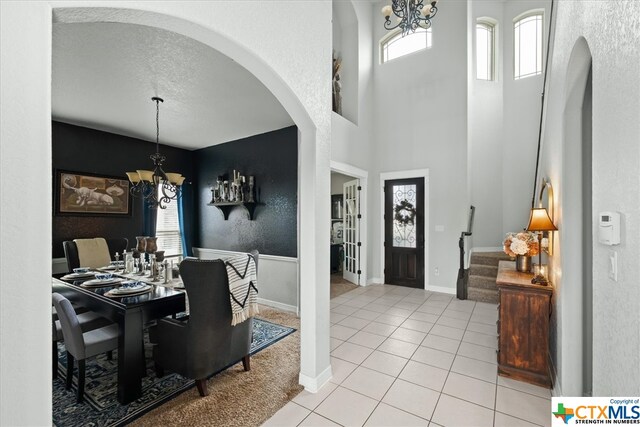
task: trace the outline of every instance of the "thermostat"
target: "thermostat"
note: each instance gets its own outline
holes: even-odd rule
[[[598,239],[599,243],[606,245],[616,245],[620,244],[620,213],[616,212],[601,212],[599,216]]]

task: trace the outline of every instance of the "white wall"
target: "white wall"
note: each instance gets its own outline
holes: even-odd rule
[[[502,199],[503,219],[503,237],[506,232],[520,231],[527,227],[532,200],[541,103],[540,96],[542,90],[543,74],[517,80],[513,80],[513,19],[524,12],[534,9],[545,8],[544,22],[543,53],[543,62],[549,26],[549,1],[519,1],[505,2],[504,21],[505,32],[504,47],[504,97],[503,189]]]
[[[358,58],[359,54],[358,47],[358,21],[351,1],[340,0],[333,0],[333,47],[338,57],[341,58],[341,69],[339,73],[341,85],[342,103],[342,116],[349,121],[357,125],[358,121],[359,98],[358,97],[358,83],[359,73],[358,66],[359,62]]]
[[[372,13],[371,4],[367,2],[344,0],[351,5],[358,21],[357,31],[357,41],[352,34],[358,45],[358,78],[357,82],[358,90],[358,117],[356,121],[350,121],[339,115],[333,113],[331,117],[331,131],[332,135],[331,148],[331,160],[370,172],[374,147],[374,140],[372,136],[374,131],[373,117],[374,92],[372,71],[374,58],[372,54],[374,49],[372,25],[378,25],[377,21],[371,21],[375,15]],[[368,187],[367,208],[370,217],[376,213],[371,202],[371,195],[377,190],[377,186],[372,185]],[[373,245],[367,244],[367,265],[371,265],[372,259]],[[374,231],[370,225],[367,225],[367,241],[371,241]],[[363,281],[363,283],[375,276],[370,269],[366,269],[367,276]]]
[[[539,75],[518,80],[513,79],[513,20],[522,13],[534,9],[545,9],[545,31],[544,35],[545,53],[549,22],[549,0],[519,1],[500,1],[487,0],[471,2],[471,24],[473,32],[471,56],[474,66],[470,68],[469,105],[469,178],[471,205],[476,206],[474,232],[471,240],[473,247],[501,247],[505,233],[522,230],[527,224],[533,189],[543,76]],[[478,17],[488,17],[497,20],[497,49],[496,80],[491,82],[475,80],[475,24]]]
[[[549,176],[554,187],[557,205],[556,221],[561,233],[556,233],[555,252],[552,262],[552,279],[556,288],[557,353],[560,386],[564,395],[579,393],[580,380],[570,367],[582,357],[581,346],[575,344],[575,330],[570,326],[578,320],[580,308],[572,296],[582,284],[565,281],[567,266],[575,264],[579,248],[566,247],[562,233],[567,224],[565,203],[572,197],[564,191],[566,177],[572,171],[564,169],[564,115],[568,86],[573,78],[567,76],[570,56],[579,37],[585,38],[592,56],[593,106],[592,132],[593,154],[592,206],[594,215],[605,210],[619,211],[622,215],[622,243],[615,247],[607,247],[594,242],[593,253],[593,396],[640,395],[640,296],[640,244],[636,241],[640,233],[640,186],[638,171],[640,166],[640,83],[638,76],[640,65],[640,3],[632,1],[607,4],[613,7],[595,7],[589,2],[562,2],[557,2],[557,19],[549,86],[541,171],[543,176]],[[618,282],[608,279],[608,250],[618,251]]]
[[[331,172],[331,194],[334,195],[338,194],[343,195],[343,184],[347,182],[351,181],[356,178],[349,176],[336,172]]]
[[[1,351],[0,425],[45,425],[51,423],[50,330],[50,282],[51,194],[50,169],[50,138],[51,31],[52,7],[87,7],[60,14],[66,21],[108,19],[123,22],[151,23],[213,45],[243,65],[268,87],[292,116],[300,131],[300,211],[301,347],[301,382],[310,389],[317,388],[330,378],[329,353],[329,276],[329,236],[326,230],[329,214],[330,109],[331,7],[330,2],[131,2],[98,1],[94,2],[1,2],[1,9],[1,113],[2,226],[0,323]],[[250,25],[237,25],[248,16],[261,16]],[[15,185],[15,176],[22,176],[19,186]],[[26,165],[33,172],[23,177]],[[299,16],[313,16],[313,20],[302,20]],[[275,26],[273,22],[286,22],[287,26]],[[159,16],[131,9],[161,13]],[[23,194],[37,194],[41,196],[24,198]],[[306,37],[290,37],[302,33]],[[130,9],[102,9],[98,7]]]
[[[470,204],[476,207],[474,218],[473,234],[470,239],[470,247],[496,247],[501,245],[503,235],[502,216],[502,198],[502,155],[504,139],[503,130],[503,91],[505,76],[503,69],[504,34],[509,30],[503,19],[504,1],[470,1],[470,45],[468,50],[471,66],[469,70],[469,98],[468,159]],[[497,23],[495,29],[495,81],[476,80],[476,51],[475,26],[479,17],[494,19]]]
[[[433,23],[433,47],[383,64],[378,64],[378,41],[387,33],[383,26],[384,19],[379,12],[385,2],[380,2],[372,6],[374,13],[374,79],[375,85],[374,136],[376,143],[373,182],[380,172],[386,172],[428,168],[430,184],[429,215],[429,271],[424,272],[427,285],[455,289],[457,273],[458,236],[466,228],[468,208],[467,181],[467,2],[443,2]],[[379,214],[382,208],[379,189],[372,185],[371,198],[372,204],[370,229],[375,233],[371,239],[373,266],[379,278],[383,278],[380,251],[383,243]],[[444,225],[444,232],[435,232],[435,225]],[[438,277],[433,273],[437,267],[440,273]]]
[[[52,382],[51,370],[51,214],[52,210],[50,81],[51,69],[51,17],[46,3],[11,3],[1,2],[0,7],[0,141],[0,234],[0,388],[0,425],[50,425]],[[25,194],[39,195],[25,198]],[[23,174],[26,167],[31,173]],[[16,179],[20,175],[19,186]]]

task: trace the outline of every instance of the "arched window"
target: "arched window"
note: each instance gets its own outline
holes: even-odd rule
[[[382,63],[428,48],[432,47],[432,28],[426,29],[419,28],[414,32],[403,37],[400,29],[391,33],[381,40],[380,45],[380,57]]]
[[[476,78],[479,80],[485,80],[490,81],[495,80],[495,40],[496,26],[494,22],[486,18],[482,18],[477,20],[476,29]]]
[[[514,80],[537,75],[542,74],[543,39],[543,11],[536,10],[527,12],[514,19]]]

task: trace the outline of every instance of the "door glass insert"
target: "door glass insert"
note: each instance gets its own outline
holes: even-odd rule
[[[417,193],[415,184],[410,185],[393,185],[393,247],[416,248],[416,197]]]

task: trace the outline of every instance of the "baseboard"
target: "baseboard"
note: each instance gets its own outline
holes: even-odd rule
[[[445,293],[446,294],[456,295],[456,289],[454,288],[445,287],[437,286],[427,286],[426,285],[425,290],[433,292]]]
[[[367,285],[378,284],[383,284],[384,282],[384,280],[383,279],[374,277],[367,280]]]
[[[550,374],[552,381],[553,385],[553,389],[551,391],[553,397],[557,397],[562,396],[562,392],[561,387],[560,380],[557,374],[557,372],[552,360],[550,354],[548,354],[548,361]]]
[[[282,303],[261,298],[258,297],[257,300],[258,303],[264,305],[281,310],[294,313],[299,316],[298,310],[299,309],[295,306]]]
[[[305,375],[301,373],[299,375],[299,383],[305,387],[305,390],[311,393],[317,393],[332,377],[332,370],[330,364],[321,374],[314,378]]]

